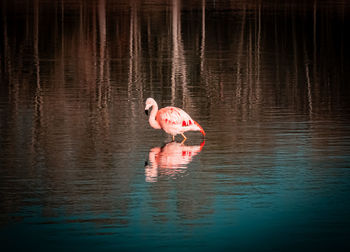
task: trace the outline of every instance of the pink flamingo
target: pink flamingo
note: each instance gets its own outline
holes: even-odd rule
[[[182,134],[184,141],[188,138],[184,134],[184,132],[191,131],[200,131],[205,137],[205,132],[201,126],[189,116],[186,112],[179,108],[170,106],[158,110],[158,106],[156,102],[153,98],[148,98],[146,101],[145,113],[148,115],[148,110],[153,106],[149,119],[149,125],[155,129],[163,129],[167,133],[171,135],[174,142],[176,134]]]

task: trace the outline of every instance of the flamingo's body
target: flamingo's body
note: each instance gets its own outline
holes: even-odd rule
[[[149,122],[150,126],[156,129],[162,129],[173,137],[173,141],[177,134],[181,134],[185,139],[187,139],[183,133],[189,131],[200,131],[205,137],[205,133],[202,127],[187,114],[186,112],[179,108],[170,106],[158,110],[158,106],[156,102],[153,98],[148,98],[146,101],[145,113],[148,114],[148,110],[153,107],[149,118]]]

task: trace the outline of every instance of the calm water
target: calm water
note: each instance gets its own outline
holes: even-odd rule
[[[52,251],[160,251],[297,251],[350,249],[350,88],[349,45],[350,7],[347,1],[290,1],[282,4],[277,1],[162,1],[74,1],[17,0],[1,1],[0,36],[0,240],[6,251],[19,250]],[[171,105],[181,107],[200,123],[207,133],[205,139],[197,132],[188,133],[189,140],[182,144],[180,135],[174,143],[165,133],[151,128],[144,113],[144,103],[147,97],[154,97],[161,107]]]

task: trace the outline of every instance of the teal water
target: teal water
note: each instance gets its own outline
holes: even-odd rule
[[[349,5],[344,1],[283,2],[275,1],[201,1],[188,3],[181,1],[52,1],[15,1],[1,2],[0,67],[0,240],[5,251],[149,251],[344,251],[349,249],[350,206],[349,202],[350,184],[350,103],[348,47]],[[207,131],[204,139],[199,132],[186,133],[188,140],[181,145],[182,137],[178,135],[175,143],[164,132],[151,129],[144,113],[145,99],[153,97],[160,107],[177,106],[188,112]]]

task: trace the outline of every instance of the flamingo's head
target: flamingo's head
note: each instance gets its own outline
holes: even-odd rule
[[[156,101],[152,98],[147,98],[146,102],[145,111],[146,115],[148,115],[148,112],[151,107],[156,104]]]

